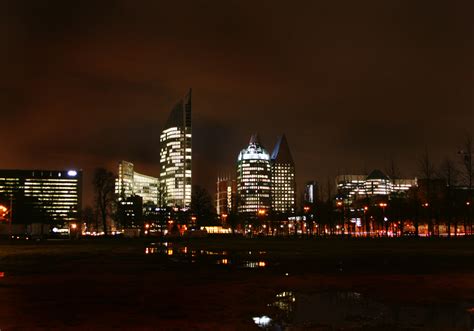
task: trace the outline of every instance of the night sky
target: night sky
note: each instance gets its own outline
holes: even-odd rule
[[[194,181],[213,193],[216,174],[234,172],[237,155],[247,144],[252,132],[259,132],[265,147],[271,152],[279,134],[286,133],[296,163],[298,185],[313,178],[323,182],[341,172],[358,173],[375,168],[384,169],[390,159],[394,159],[405,177],[416,177],[419,157],[427,148],[436,164],[448,155],[454,159],[466,134],[473,134],[474,38],[474,1],[105,1],[4,1],[0,2],[0,78],[1,146],[0,168],[82,168],[85,172],[85,183],[89,184],[94,166],[104,166],[116,172],[117,162],[122,159],[135,163],[137,171],[151,175],[159,175],[159,134],[171,108],[189,87],[193,87]],[[90,202],[89,185],[84,198]]]

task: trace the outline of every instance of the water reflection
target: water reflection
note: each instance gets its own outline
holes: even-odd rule
[[[266,328],[270,326],[272,321],[270,317],[263,315],[265,316],[257,317],[253,317],[253,320],[256,325],[262,328]]]
[[[171,260],[175,262],[192,263],[200,262],[221,265],[232,265],[239,268],[252,269],[260,269],[268,267],[268,261],[262,258],[267,253],[264,251],[255,251],[231,252],[224,250],[219,250],[191,249],[186,246],[182,246],[167,242],[161,243],[153,243],[145,248],[145,255],[156,254],[170,257]]]
[[[275,307],[279,309],[285,313],[287,317],[289,317],[294,308],[295,303],[296,301],[296,297],[293,292],[290,291],[286,292],[286,291],[280,293],[276,295],[276,300],[269,306]]]
[[[271,312],[267,324],[263,325],[257,323],[254,317],[254,322],[263,329],[269,330],[304,327],[304,328],[357,330],[390,328],[401,329],[432,330],[472,330],[474,326],[474,311],[472,306],[460,304],[402,305],[386,305],[372,300],[360,293],[341,291],[316,293],[310,294],[285,291],[277,294],[273,302],[268,305]]]
[[[262,268],[266,267],[266,262],[264,261],[245,261],[243,265],[244,268],[249,268],[253,269],[258,268]]]

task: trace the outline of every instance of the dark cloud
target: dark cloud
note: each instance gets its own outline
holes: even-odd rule
[[[428,147],[435,160],[454,155],[465,134],[473,132],[474,25],[472,19],[473,5],[471,1],[416,2],[412,1],[300,1],[292,3],[285,1],[75,1],[43,1],[9,0],[0,3],[0,67],[2,74],[0,85],[1,140],[5,144],[0,167],[81,167],[90,172],[97,164],[112,167],[122,158],[135,162],[139,171],[156,174],[158,170],[158,135],[170,109],[190,86],[194,92],[194,180],[213,191],[215,175],[233,171],[236,157],[253,132],[260,132],[266,148],[271,151],[279,133],[286,133],[296,161],[299,186],[305,180],[315,178],[323,181],[341,171],[358,172],[364,168],[383,167],[390,158],[396,159],[407,176],[416,176],[418,155]]]

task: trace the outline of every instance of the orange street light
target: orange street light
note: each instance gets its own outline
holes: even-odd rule
[[[363,208],[365,212],[368,211],[368,206],[364,206]]]
[[[383,208],[387,207],[387,203],[383,202],[379,203],[379,205],[382,209]]]
[[[422,207],[428,208],[426,207],[429,207],[429,203],[427,202],[425,203],[424,204],[423,202]]]
[[[304,206],[304,212],[306,212],[307,213],[310,209],[310,207],[308,206]]]
[[[264,216],[266,213],[265,209],[259,209],[258,212],[259,217],[260,216]]]
[[[337,201],[336,204],[339,208],[340,207],[343,205],[343,202],[341,201]]]
[[[77,228],[77,224],[76,223],[72,223],[71,225],[71,229],[76,230]]]

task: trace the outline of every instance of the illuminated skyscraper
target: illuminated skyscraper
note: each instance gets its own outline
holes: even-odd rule
[[[271,188],[272,204],[272,211],[279,213],[286,213],[291,214],[295,212],[296,202],[296,194],[295,165],[285,135],[282,135],[278,140],[271,156],[271,174],[272,184]]]
[[[186,96],[177,103],[173,109],[160,136],[160,184],[163,188],[165,193],[168,206],[178,207],[182,209],[188,209],[191,204],[192,166],[192,137],[191,114],[191,88]]]
[[[242,213],[247,213],[256,215],[259,210],[269,210],[271,207],[271,175],[270,156],[260,143],[257,133],[252,136],[248,147],[239,153],[237,167],[237,181],[238,203],[238,211]]]
[[[119,166],[118,177],[115,184],[115,193],[117,194],[119,201],[128,199],[134,196],[141,196],[143,203],[151,202],[156,205],[158,204],[158,193],[159,179],[157,178],[141,174],[135,171],[134,170],[134,164],[126,161],[120,161]]]

